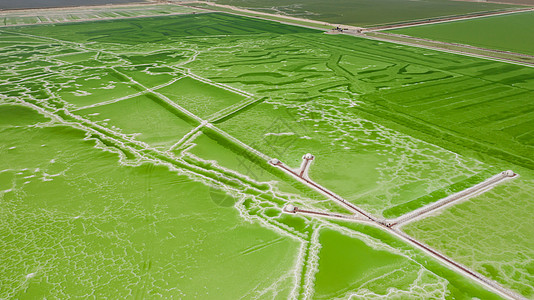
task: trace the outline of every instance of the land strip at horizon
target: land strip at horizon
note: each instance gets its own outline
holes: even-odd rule
[[[364,38],[377,40],[416,47],[468,56],[472,56],[484,59],[495,60],[508,63],[521,65],[530,67],[534,67],[534,56],[508,51],[478,47],[470,45],[451,43],[402,35],[380,32],[379,31],[397,28],[403,28],[472,19],[533,11],[534,7],[520,8],[481,12],[468,14],[443,16],[424,20],[410,20],[395,23],[394,27],[384,27],[388,24],[381,25],[374,25],[366,27],[338,24],[271,13],[260,12],[228,5],[224,5],[203,1],[188,1],[173,4],[216,12],[223,12],[250,17],[273,21],[281,23],[310,28],[319,30],[330,29],[325,33],[338,33],[352,35]],[[344,31],[337,31],[336,28],[342,28]]]
[[[0,27],[4,27],[45,24],[117,19],[124,19],[176,15],[215,12],[221,12],[255,18],[273,21],[286,24],[320,30],[330,29],[326,33],[339,33],[357,36],[363,38],[371,39],[399,44],[475,57],[531,67],[534,67],[534,56],[515,52],[479,47],[471,45],[452,43],[383,32],[381,31],[399,28],[404,28],[465,20],[531,11],[534,11],[534,7],[512,8],[498,10],[456,15],[451,15],[426,19],[408,20],[392,24],[374,25],[363,27],[338,24],[277,14],[267,13],[204,1],[162,2],[151,1],[142,3],[100,5],[96,6],[86,6],[51,8],[39,8],[4,10],[2,12],[32,12],[77,9],[122,8],[131,6],[136,7],[148,7],[156,5],[170,5],[191,8],[199,11],[192,12],[161,14],[152,14],[132,16],[123,16],[92,19],[83,19],[25,24],[0,25]],[[335,31],[336,28],[344,28],[342,32]]]

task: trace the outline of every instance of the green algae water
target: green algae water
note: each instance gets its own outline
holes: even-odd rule
[[[266,162],[275,157],[296,168],[307,151],[317,156],[309,173],[312,179],[378,217],[398,216],[477,183],[501,168],[517,169],[525,179],[514,179],[494,192],[512,195],[520,207],[528,200],[532,159],[525,155],[531,147],[528,123],[519,115],[512,116],[500,100],[527,111],[534,86],[527,69],[499,63],[354,38],[329,36],[315,30],[219,13],[6,28],[0,30],[0,122],[0,298],[94,298],[309,299],[352,298],[375,299],[500,299],[499,295],[423,251],[380,228],[356,223],[282,212],[287,203],[312,210],[351,214],[330,199]],[[524,276],[511,283],[499,282],[522,295],[531,296],[531,269],[512,262],[532,259],[529,251],[511,259],[499,256],[500,247],[487,247],[484,261],[464,259],[455,253],[469,250],[472,245],[452,245],[452,251],[424,235],[414,222],[405,231],[494,280],[518,272]],[[500,92],[492,94],[493,115],[485,118],[475,103],[460,105],[491,81]],[[455,122],[445,122],[428,102],[437,102],[455,118],[499,133],[499,137],[458,127]],[[502,243],[517,242],[517,249],[528,248],[529,226],[524,236],[503,236]],[[529,209],[512,211],[519,223],[531,221]],[[460,219],[468,221],[478,213],[469,209]],[[488,207],[489,215],[507,204]],[[427,128],[438,128],[432,121],[442,123],[434,135]],[[451,92],[451,104],[443,101],[446,92]],[[447,242],[447,237],[434,236],[436,240]],[[504,261],[508,268],[494,267]],[[438,222],[432,230],[446,226]]]
[[[182,174],[149,164],[134,166],[121,165],[116,154],[96,149],[95,141],[87,140],[84,132],[64,126],[32,127],[34,122],[44,118],[24,107],[1,105],[0,111],[11,116],[20,115],[17,122],[2,126],[3,147],[2,152],[2,242],[1,289],[3,297],[26,298],[43,297],[77,297],[122,295],[126,297],[162,297],[237,298],[261,292],[269,293],[268,287],[276,283],[278,294],[287,297],[292,288],[292,271],[298,252],[298,242],[289,237],[243,220],[235,209],[221,207],[211,200],[209,187]],[[247,278],[238,282],[234,278]]]
[[[532,286],[532,271],[533,265],[530,259],[534,248],[534,233],[531,222],[515,219],[515,215],[522,215],[524,211],[532,211],[533,181],[532,176],[525,176],[514,182],[509,182],[495,188],[491,191],[475,198],[468,202],[462,203],[441,214],[407,225],[405,231],[422,240],[467,265],[471,265],[479,272],[519,292],[527,297],[534,297],[534,290]],[[502,252],[494,250],[506,245]],[[499,218],[495,218],[495,212],[499,212]],[[452,245],[460,243],[461,247]],[[460,242],[452,242],[453,239]]]

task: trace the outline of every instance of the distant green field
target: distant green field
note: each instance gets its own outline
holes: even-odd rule
[[[298,1],[286,0],[276,0],[272,1],[262,0],[215,0],[216,3],[236,6],[271,13],[279,13],[297,17],[323,21],[331,23],[361,26],[365,26],[404,21],[437,17],[508,8],[514,6],[506,4],[483,3],[463,1],[441,0],[425,0],[421,1],[399,0],[333,0],[329,1],[315,0]]]
[[[534,12],[525,12],[467,20],[404,28],[388,31],[394,33],[401,34],[441,41],[471,45],[490,49],[503,50],[527,54],[534,55]]]

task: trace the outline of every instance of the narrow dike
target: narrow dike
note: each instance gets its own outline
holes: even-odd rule
[[[352,221],[372,225],[386,231],[417,248],[422,250],[435,259],[468,277],[475,280],[480,284],[504,297],[512,299],[523,299],[523,297],[515,292],[504,287],[498,283],[471,269],[457,262],[420,241],[417,240],[393,226],[400,224],[399,222],[378,219],[366,212],[362,209],[348,202],[327,189],[300,175],[292,169],[285,165],[277,159],[271,159],[269,163],[283,170],[294,177],[322,193],[339,204],[361,217],[362,218],[353,218]],[[500,173],[481,183],[437,202],[431,205],[407,214],[399,218],[405,222],[414,218],[433,211],[451,203],[484,191],[506,179],[517,177],[518,175],[509,170]],[[341,220],[351,220],[343,215],[338,216],[327,213],[300,209],[291,205],[288,205],[282,210],[286,213],[291,213],[296,214],[301,213],[318,217],[324,217],[333,218]]]

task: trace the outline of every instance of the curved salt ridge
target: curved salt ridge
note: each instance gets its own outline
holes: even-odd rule
[[[187,156],[201,162],[205,163],[209,163],[213,165],[220,170],[213,170],[216,171],[220,171],[217,173],[222,173],[222,172],[231,174],[235,177],[240,179],[244,182],[250,182],[254,184],[261,184],[268,183],[269,187],[268,191],[272,193],[285,194],[279,191],[272,185],[276,182],[261,182],[250,177],[250,176],[242,174],[236,171],[220,166],[216,160],[206,160],[201,158],[196,155],[191,153],[186,150],[184,150],[182,154],[183,156]],[[195,145],[193,144],[191,147]]]
[[[289,278],[291,278],[291,273],[293,272],[288,272],[273,283],[269,286],[259,291],[255,291],[245,295],[241,298],[245,299],[243,298],[261,299],[268,298],[268,293],[272,293],[271,299],[276,299],[278,295],[278,292],[281,290],[280,285],[281,283]]]
[[[306,264],[305,256],[309,242],[304,239],[300,239],[301,244],[299,250],[296,261],[295,262],[295,266],[293,271],[294,285],[292,290],[290,294],[290,299],[299,299],[299,291],[301,287],[300,283],[303,275],[303,268]]]
[[[263,226],[281,234],[290,237],[299,241],[303,244],[307,242],[300,237],[296,237],[293,233],[288,232],[282,228],[278,227],[267,220],[263,219],[259,216],[250,216],[244,208],[239,212],[243,216],[248,215],[248,221],[258,221]],[[313,250],[307,259],[307,263],[304,262],[303,251],[300,251],[296,263],[294,270],[295,282],[295,288],[292,292],[292,298],[297,298],[297,293],[299,286],[299,279],[301,275],[299,268],[304,265],[313,266],[317,259],[313,254]],[[197,181],[199,176],[203,178],[202,182],[207,179],[212,182],[213,178],[207,177],[188,171],[181,170],[169,164],[163,163],[168,166],[171,170],[178,172],[176,173],[187,175]],[[122,146],[129,147],[124,145],[123,143],[112,138],[103,135],[99,132],[79,124],[67,123],[61,120],[60,123],[82,129],[87,132],[91,131],[95,134],[112,140]],[[150,161],[156,164],[162,164],[162,162],[157,160],[149,159],[135,150],[132,149],[135,154],[140,154],[139,160],[135,164],[140,164],[147,161]],[[235,196],[239,196],[242,200],[251,196],[234,191],[223,186],[223,189]],[[313,279],[312,273],[313,268],[306,268],[306,273],[308,276],[308,282]],[[149,148],[146,144],[132,140],[131,142],[141,145],[144,147]],[[309,290],[305,290],[305,295],[311,293],[313,286],[311,286]],[[102,149],[109,151],[110,147],[102,145]],[[126,161],[131,161],[122,154],[121,158],[122,158]],[[106,128],[96,125],[102,129]],[[123,135],[124,139],[129,137]],[[250,198],[257,199],[254,196]],[[120,155],[122,152],[118,151]]]
[[[518,175],[511,170],[506,170],[476,185],[442,199],[438,201],[410,212],[393,220],[385,220],[387,227],[399,227],[410,222],[426,217],[429,214],[475,196],[485,192],[492,188],[496,185],[504,181],[518,177]]]

